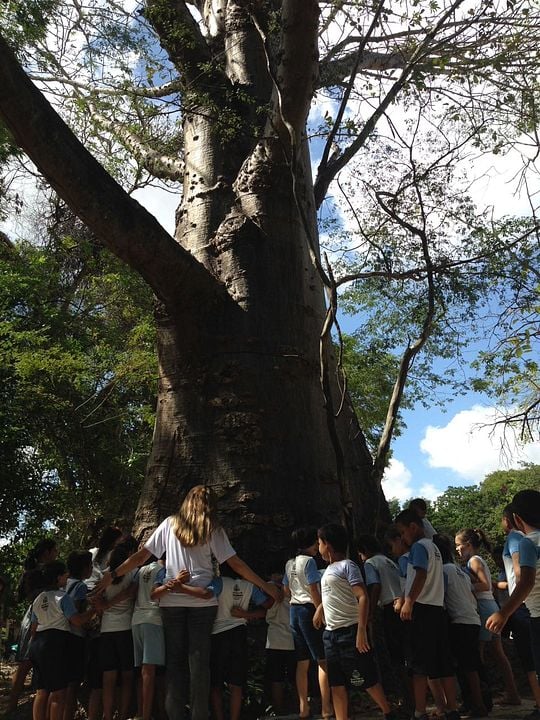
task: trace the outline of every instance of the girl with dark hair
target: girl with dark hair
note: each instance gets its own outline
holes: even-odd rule
[[[91,591],[101,579],[104,573],[108,568],[111,553],[115,546],[121,542],[124,534],[120,528],[112,526],[108,526],[103,531],[98,541],[97,547],[91,548],[90,551],[92,555],[93,565],[92,575],[86,581],[87,586]]]
[[[52,538],[43,538],[37,542],[26,557],[23,563],[24,571],[19,581],[17,589],[17,598],[19,602],[30,603],[22,619],[19,633],[16,657],[17,667],[13,675],[8,711],[12,711],[16,709],[20,697],[24,689],[25,680],[32,667],[32,663],[29,657],[29,650],[31,635],[31,604],[42,588],[42,569],[45,564],[55,560],[58,554],[56,543]]]
[[[471,575],[473,591],[477,599],[481,625],[480,636],[480,651],[482,662],[484,662],[485,646],[489,642],[502,675],[505,688],[505,694],[501,700],[502,704],[517,705],[522,704],[514,679],[511,666],[505,653],[500,635],[491,633],[486,626],[486,619],[499,609],[493,595],[491,575],[487,562],[477,553],[483,545],[489,554],[492,548],[484,532],[478,529],[466,528],[458,532],[455,538],[456,551]]]
[[[34,684],[37,690],[34,700],[33,711],[33,720],[45,720],[48,713],[50,720],[62,720],[64,709],[66,690],[71,677],[71,644],[70,625],[80,626],[89,620],[95,613],[93,608],[79,614],[72,599],[64,590],[68,577],[67,567],[63,562],[53,561],[45,566],[43,570],[44,590],[37,596],[32,605],[32,626],[35,630],[35,635],[30,646],[30,655],[34,671]]]

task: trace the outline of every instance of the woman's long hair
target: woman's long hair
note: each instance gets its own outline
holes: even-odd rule
[[[178,513],[172,516],[172,527],[175,534],[182,545],[189,547],[205,544],[209,541],[212,533],[219,525],[217,514],[217,502],[214,491],[208,486],[199,485],[192,488],[188,493],[179,509]]]

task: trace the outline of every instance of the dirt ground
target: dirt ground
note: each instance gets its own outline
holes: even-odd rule
[[[29,685],[19,701],[17,711],[7,716],[8,697],[10,686],[10,680],[14,665],[2,662],[0,666],[0,718],[12,720],[32,720],[32,701],[33,697]],[[520,720],[533,709],[533,701],[525,697],[521,706],[515,707],[495,706],[489,717],[498,720]],[[359,720],[381,720],[381,714],[367,708],[362,713],[354,716]],[[298,715],[289,715],[281,719],[273,718],[271,720],[297,720]],[[322,716],[314,716],[312,720],[316,720]],[[82,711],[79,717],[84,718]]]

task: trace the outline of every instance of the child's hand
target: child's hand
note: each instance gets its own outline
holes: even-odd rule
[[[102,612],[106,609],[108,605],[104,595],[94,595],[88,599],[90,604],[92,608],[98,612]]]
[[[402,621],[408,621],[412,620],[413,602],[408,598],[406,598],[403,603],[401,608],[400,617]]]
[[[182,584],[186,584],[188,583],[190,578],[190,574],[188,570],[184,569],[178,572],[176,576],[175,580]]]
[[[402,608],[403,602],[403,598],[401,597],[397,597],[399,598],[395,598],[393,604],[393,608],[395,613],[400,614]]]
[[[325,625],[325,622],[323,606],[321,603],[316,610],[312,621],[315,628],[319,629]]]
[[[489,616],[485,624],[486,629],[495,634],[500,634],[503,628],[507,621],[507,617],[506,619],[501,612],[496,612]]]
[[[233,606],[230,612],[230,613],[232,617],[241,618],[249,618],[248,613],[239,607],[235,606]]]
[[[366,628],[361,628],[359,627],[357,631],[356,642],[356,647],[359,652],[362,653],[368,652],[370,649],[370,647]]]

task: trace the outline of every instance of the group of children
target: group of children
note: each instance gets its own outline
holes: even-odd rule
[[[403,710],[418,720],[427,720],[426,702],[429,685],[442,718],[459,720],[456,674],[467,715],[480,718],[488,714],[489,698],[484,688],[483,651],[486,643],[500,644],[500,631],[509,624],[537,704],[529,718],[540,718],[540,692],[537,676],[540,672],[540,492],[530,489],[517,494],[504,514],[508,535],[503,555],[507,571],[509,599],[501,609],[494,600],[489,566],[477,552],[484,539],[480,532],[466,529],[458,533],[454,542],[462,565],[453,563],[453,541],[437,534],[426,519],[421,500],[399,514],[386,537],[394,560],[383,554],[374,536],[360,536],[354,558],[347,557],[349,541],[346,528],[332,523],[316,529],[302,528],[293,533],[294,555],[287,563],[283,577],[276,575],[271,581],[283,587],[283,601],[276,602],[253,584],[222,573],[206,588],[191,588],[187,571],[166,581],[162,558],[115,579],[104,593],[91,595],[104,567],[115,570],[134,549],[122,542],[120,533],[91,552],[71,552],[66,566],[55,558],[40,569],[42,585],[30,608],[33,633],[29,655],[34,671],[34,720],[73,720],[77,690],[85,676],[90,689],[89,720],[100,718],[112,720],[116,706],[121,720],[130,716],[134,667],[141,667],[137,715],[146,720],[152,717],[161,682],[165,651],[159,606],[160,595],[170,591],[218,597],[218,610],[212,634],[211,665],[211,707],[215,720],[224,720],[223,687],[229,685],[229,718],[240,719],[243,689],[248,675],[246,625],[250,619],[267,618],[266,672],[272,688],[274,710],[282,711],[284,682],[294,678],[300,719],[311,716],[308,673],[312,660],[317,664],[323,718],[349,718],[349,691],[354,686],[366,690],[387,720],[395,720]],[[392,708],[381,683],[380,662],[383,643],[401,689],[402,708]],[[499,654],[508,703],[520,703],[510,667],[501,644]],[[322,570],[314,558],[319,555],[327,566]],[[165,716],[162,704],[156,714]]]

